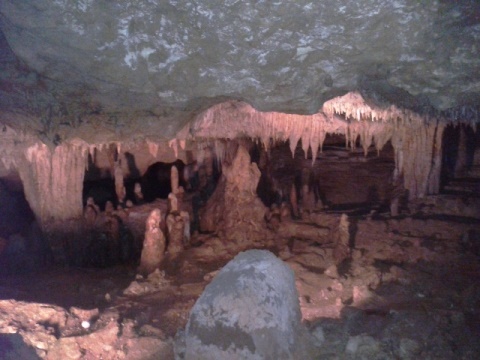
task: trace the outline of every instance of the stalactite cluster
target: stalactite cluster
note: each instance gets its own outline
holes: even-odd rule
[[[219,139],[232,139],[246,137],[260,140],[266,149],[271,142],[288,141],[293,155],[300,139],[306,158],[310,149],[313,163],[316,159],[317,153],[322,150],[326,134],[341,134],[345,136],[347,148],[355,148],[358,138],[366,156],[370,146],[374,145],[378,153],[390,140],[395,150],[396,173],[395,177],[402,176],[410,198],[415,198],[439,191],[439,180],[441,157],[441,144],[443,131],[446,121],[442,119],[425,117],[406,109],[401,109],[393,105],[383,108],[367,103],[359,93],[353,92],[326,102],[321,112],[311,115],[298,115],[273,112],[260,112],[244,102],[231,101],[218,104],[201,113],[189,127],[188,131],[182,131],[178,138],[190,133],[191,139],[215,139],[215,150]]]
[[[18,166],[18,170],[24,186],[25,195],[32,209],[42,224],[52,219],[57,220],[64,220],[81,217],[82,213],[82,192],[85,168],[86,154],[83,148],[67,144],[63,144],[52,149],[45,144],[37,143],[25,149],[24,158]]]
[[[65,140],[56,147],[48,146],[38,141],[35,136],[24,133],[7,125],[2,125],[0,135],[2,141],[1,156],[3,168],[17,170],[23,182],[27,198],[38,219],[43,223],[51,218],[64,219],[81,215],[82,208],[81,203],[82,183],[89,156],[94,163],[98,152],[113,146],[121,157],[131,149],[141,150],[149,154],[138,167],[143,170],[159,159],[168,162],[179,158],[185,161],[201,163],[213,157],[220,163],[229,156],[227,143],[229,139],[253,139],[262,143],[266,149],[279,142],[288,142],[293,155],[299,141],[306,157],[311,156],[313,163],[321,151],[327,134],[344,134],[347,148],[355,148],[359,142],[366,156],[372,145],[379,152],[389,140],[394,148],[396,169],[393,180],[402,179],[411,199],[430,194],[438,193],[442,150],[442,134],[447,122],[444,118],[424,116],[395,106],[378,106],[366,101],[359,93],[354,92],[327,101],[320,112],[312,115],[301,115],[258,111],[246,103],[237,101],[228,101],[215,105],[204,111],[169,141],[157,139],[153,136],[137,138],[130,141],[107,141],[100,143],[88,143],[77,138]]]

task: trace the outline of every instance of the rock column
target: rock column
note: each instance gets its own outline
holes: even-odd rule
[[[161,216],[161,211],[158,209],[154,209],[150,214],[146,221],[146,227],[139,269],[137,271],[143,275],[147,275],[159,268],[161,263],[164,259],[166,244],[165,236],[160,228]]]

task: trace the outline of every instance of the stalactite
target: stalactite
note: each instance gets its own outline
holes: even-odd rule
[[[126,192],[124,184],[124,177],[120,159],[117,159],[114,163],[114,175],[115,189],[118,202],[119,203],[123,204],[125,200],[126,194]]]
[[[302,147],[306,155],[310,147],[315,158],[319,147],[321,147],[327,133],[345,133],[347,123],[338,117],[334,117],[328,121],[323,113],[307,116],[269,112],[259,112],[246,103],[229,101],[225,103],[218,104],[200,114],[190,126],[188,132],[184,129],[177,135],[179,139],[187,134],[193,139],[231,139],[245,137],[260,139],[266,150],[272,140],[274,144],[279,141],[289,141],[292,157],[300,138],[302,141]]]
[[[169,144],[168,142],[170,149],[171,147],[174,152],[176,160],[177,158],[178,160],[178,140],[175,138],[171,140],[170,139]]]
[[[152,142],[149,140],[147,140],[147,144],[149,151],[150,155],[154,158],[156,158],[158,154],[159,145],[156,143]]]
[[[439,122],[436,129],[435,137],[433,145],[432,164],[430,173],[428,179],[427,194],[435,194],[439,193],[440,189],[440,181],[442,160],[443,140],[443,133],[447,124]]]

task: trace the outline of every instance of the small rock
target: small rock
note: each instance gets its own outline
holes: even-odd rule
[[[312,335],[314,339],[314,345],[318,347],[323,345],[323,344],[325,341],[325,337],[323,329],[321,326],[316,326],[311,332]]]
[[[350,337],[348,341],[346,346],[345,351],[348,354],[360,356],[362,355],[364,356],[368,354],[374,354],[378,352],[380,348],[379,343],[373,337],[366,335],[359,335]]]
[[[220,270],[215,270],[217,271],[213,271],[204,275],[204,277],[203,277],[205,281],[210,281],[216,276],[219,271]]]
[[[42,350],[46,350],[48,349],[48,345],[46,343],[39,341],[34,344],[36,348]]]
[[[422,346],[421,345],[418,341],[406,338],[402,338],[400,341],[398,352],[400,359],[405,360],[416,359],[418,354],[422,351],[421,350]]]
[[[148,287],[146,285],[138,283],[137,281],[132,281],[132,282],[123,292],[124,295],[140,295],[144,294],[148,291]]]
[[[357,306],[363,304],[367,300],[372,298],[373,296],[372,292],[365,286],[354,286],[353,289],[353,304]]]
[[[148,324],[144,324],[139,330],[139,334],[142,336],[148,336],[153,337],[164,338],[165,336],[163,332],[163,331]]]
[[[332,265],[326,269],[324,273],[327,276],[333,279],[337,279],[339,276],[338,272],[337,267],[336,265]]]
[[[79,308],[75,307],[71,307],[70,309],[70,313],[75,317],[80,320],[84,320],[88,322],[93,320],[91,319],[99,316],[99,310],[100,309],[96,308],[90,310],[86,310]]]

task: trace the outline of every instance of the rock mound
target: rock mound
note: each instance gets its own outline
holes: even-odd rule
[[[192,309],[185,333],[185,359],[282,359],[305,358],[298,352],[301,347],[305,351],[305,346],[299,346],[300,336],[303,332],[299,302],[293,272],[289,267],[271,253],[264,250],[249,250],[238,255],[224,267],[207,287]]]

